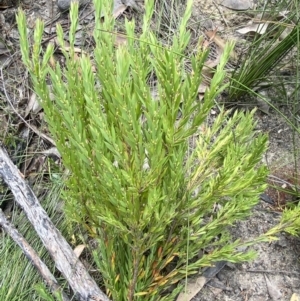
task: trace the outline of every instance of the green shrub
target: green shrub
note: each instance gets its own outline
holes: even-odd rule
[[[68,217],[84,226],[98,242],[98,248],[93,253],[95,261],[102,274],[108,295],[114,300],[173,300],[182,286],[167,294],[167,290],[182,279],[219,260],[238,262],[252,258],[253,253],[241,253],[236,250],[242,243],[231,239],[226,229],[235,222],[247,216],[265,187],[266,168],[258,165],[266,148],[267,137],[254,131],[253,112],[245,114],[235,113],[230,117],[229,112],[221,111],[211,127],[205,122],[215,99],[225,87],[223,81],[225,75],[224,68],[233,45],[227,45],[221,60],[203,100],[198,101],[198,88],[202,79],[201,73],[207,54],[199,42],[197,55],[185,57],[185,50],[191,35],[186,29],[192,5],[190,0],[176,36],[170,45],[161,44],[149,28],[153,9],[153,1],[146,1],[146,10],[141,34],[137,37],[134,22],[125,21],[127,43],[115,48],[114,20],[105,1],[95,1],[95,49],[91,57],[85,54],[78,58],[74,50],[74,38],[77,25],[77,5],[71,6],[70,49],[64,46],[62,27],[57,26],[58,41],[65,60],[65,66],[49,63],[54,51],[50,44],[43,53],[41,46],[43,24],[39,20],[35,29],[33,49],[29,51],[24,14],[20,11],[17,18],[20,34],[23,60],[31,75],[34,89],[39,96],[48,123],[66,167],[70,173],[64,198]],[[184,70],[187,62],[191,64],[192,72]],[[48,86],[49,79],[53,88]],[[201,249],[204,255],[198,255]]]

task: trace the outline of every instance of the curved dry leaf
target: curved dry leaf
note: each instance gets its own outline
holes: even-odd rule
[[[212,41],[218,46],[222,53],[224,50],[225,46],[228,41],[226,41],[223,39],[216,33],[217,29],[213,30],[207,31],[205,33],[210,39],[210,41]],[[238,57],[234,50],[230,53],[230,57],[234,60],[237,60]],[[218,51],[219,53],[219,55],[221,55],[220,51]],[[219,63],[218,61],[217,65]],[[219,58],[220,60],[220,57]]]
[[[37,95],[34,93],[32,93],[26,108],[25,111],[25,116],[23,117],[27,117],[29,114],[31,112],[35,114],[37,114],[42,108],[40,104],[37,99]]]
[[[281,299],[282,295],[282,294],[278,288],[276,284],[271,282],[265,274],[265,279],[267,287],[267,288],[269,295],[273,301],[279,301]]]
[[[140,11],[140,7],[139,6],[136,2],[135,0],[122,0],[122,1],[125,5],[133,8],[134,10],[139,11]]]
[[[85,248],[85,245],[83,244],[76,246],[74,250],[74,252],[77,258],[79,258],[81,254]]]
[[[188,279],[188,281],[186,289],[184,292],[180,293],[176,300],[177,301],[189,301],[202,289],[206,282],[206,278],[202,276],[199,277],[195,279]]]
[[[222,0],[224,1],[220,1],[220,3],[221,5],[233,10],[245,10],[249,9],[253,7],[253,2],[249,0]]]
[[[263,34],[267,31],[268,25],[268,23],[259,23],[257,24],[252,24],[248,26],[238,29],[237,32],[241,34],[256,33]]]
[[[59,159],[61,159],[61,156],[57,148],[56,147],[52,147],[46,150],[41,152],[43,154],[47,156],[54,156],[58,158]]]
[[[116,0],[114,1],[113,16],[115,18],[117,18],[126,10],[127,6],[123,4],[121,0]]]
[[[291,301],[300,301],[300,296],[298,294],[294,293],[293,294],[290,300]]]
[[[127,39],[125,35],[121,33],[117,33],[116,36],[116,38],[114,44],[117,48],[118,47],[122,45],[125,45],[127,43]]]

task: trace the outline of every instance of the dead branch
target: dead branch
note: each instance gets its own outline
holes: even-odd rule
[[[5,230],[10,236],[19,246],[22,250],[25,255],[32,263],[38,271],[43,278],[52,293],[55,294],[55,292],[62,292],[62,297],[64,301],[68,301],[70,300],[66,294],[62,290],[62,289],[57,282],[55,278],[48,268],[35,251],[29,244],[26,240],[11,223],[7,219],[5,215],[0,208],[0,224],[3,230]]]
[[[54,225],[43,208],[42,207],[31,189],[25,182],[16,166],[13,163],[4,149],[0,146],[0,174],[13,193],[16,201],[24,211],[27,217],[30,222],[54,261],[57,268],[63,275],[75,293],[79,300],[84,301],[109,301],[108,297],[102,292],[93,279],[88,273],[84,266],[76,256],[72,249],[64,238]]]

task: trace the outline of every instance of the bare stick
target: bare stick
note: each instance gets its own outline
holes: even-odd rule
[[[55,295],[56,292],[62,292],[62,297],[64,301],[68,301],[70,300],[66,294],[64,293],[54,277],[48,268],[35,251],[29,244],[26,240],[18,231],[7,219],[5,215],[0,208],[0,224],[2,227],[19,246],[22,250],[25,255],[32,263],[38,271],[43,278],[52,293]]]
[[[42,241],[44,245],[54,260],[56,266],[66,279],[80,301],[109,301],[108,297],[102,292],[93,279],[88,273],[84,266],[76,256],[72,249],[64,238],[54,225],[43,208],[42,208],[33,192],[25,182],[16,166],[12,162],[4,149],[0,146],[0,174],[13,193],[16,201],[24,211],[28,219],[33,226],[36,232]]]
[[[300,272],[295,271],[279,270],[261,270],[253,269],[249,269],[245,272],[257,273],[261,273],[274,274],[285,274],[289,275],[300,276]]]

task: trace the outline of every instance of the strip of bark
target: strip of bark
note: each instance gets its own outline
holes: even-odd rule
[[[16,201],[24,211],[27,217],[30,222],[54,261],[57,268],[63,275],[75,293],[77,298],[82,301],[109,301],[109,299],[100,289],[92,277],[88,273],[84,266],[76,256],[72,249],[64,238],[52,222],[29,186],[25,182],[20,172],[10,159],[6,151],[0,146],[0,174],[13,193]]]
[[[18,231],[7,219],[5,215],[0,208],[0,224],[5,232],[10,235],[10,236],[19,246],[22,250],[26,257],[31,261],[34,266],[38,271],[43,278],[50,290],[54,295],[58,292],[61,292],[62,294],[63,301],[71,301],[66,294],[65,294],[55,278],[48,268],[35,251],[29,244],[26,240]]]

